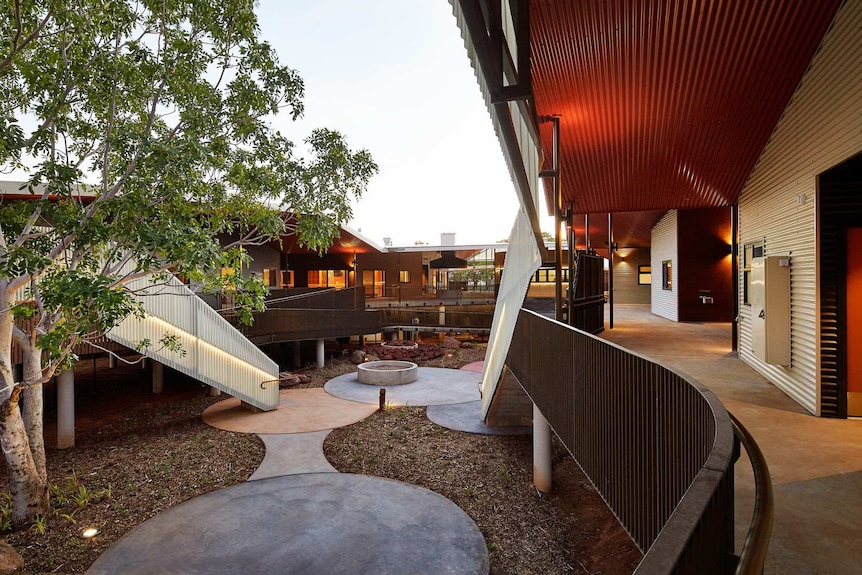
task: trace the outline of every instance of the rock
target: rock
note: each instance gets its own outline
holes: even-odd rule
[[[455,338],[448,337],[443,340],[441,345],[443,348],[452,349],[457,349],[461,347],[461,343]]]
[[[310,376],[303,374],[298,374],[297,377],[299,378],[299,382],[302,384],[306,384],[311,383],[312,379]]]
[[[365,362],[367,357],[365,352],[361,350],[354,350],[349,357],[350,362],[355,365],[358,365]]]
[[[462,348],[470,348],[474,347],[473,343],[469,341],[465,341],[460,344],[461,349]]]
[[[279,375],[279,387],[287,387],[301,383],[301,378],[297,375],[290,372],[281,372]]]
[[[0,575],[10,575],[20,570],[23,565],[23,560],[22,556],[4,541],[0,541]]]

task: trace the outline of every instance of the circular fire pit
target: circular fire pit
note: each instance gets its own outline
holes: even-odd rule
[[[371,385],[382,386],[400,385],[415,382],[418,378],[418,369],[417,364],[407,361],[385,360],[364,363],[357,366],[358,370],[358,379],[360,383]]]

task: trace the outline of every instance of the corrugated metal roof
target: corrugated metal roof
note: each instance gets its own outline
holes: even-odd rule
[[[561,150],[563,194],[576,213],[621,212],[732,205],[808,65],[841,2],[837,0],[579,0],[531,0],[530,9],[533,89],[538,116],[561,115]],[[547,122],[540,127],[543,148],[551,150],[551,125]]]

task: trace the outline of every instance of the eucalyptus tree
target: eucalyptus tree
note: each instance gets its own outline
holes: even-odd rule
[[[361,194],[377,168],[367,151],[352,151],[338,132],[319,128],[297,145],[271,126],[276,115],[302,115],[303,82],[296,72],[280,63],[274,49],[261,38],[252,0],[0,0],[0,170],[25,180],[14,202],[7,192],[0,203],[0,440],[9,476],[15,525],[23,524],[49,509],[42,417],[42,386],[58,369],[74,363],[73,346],[110,328],[130,314],[143,313],[125,284],[132,279],[169,270],[213,288],[237,287],[245,309],[262,306],[263,287],[256,279],[218,273],[223,268],[239,268],[248,256],[242,245],[269,241],[294,232],[304,244],[319,250],[328,245],[350,214],[350,199]],[[13,343],[24,354],[21,374],[13,370]],[[162,345],[175,345],[167,335]]]

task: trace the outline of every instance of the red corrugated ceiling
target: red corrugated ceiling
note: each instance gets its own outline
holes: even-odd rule
[[[839,6],[841,0],[532,0],[530,4],[533,88],[538,115],[561,115],[562,184],[566,202],[572,202],[575,213],[619,212],[730,205],[736,203],[738,194],[808,65]],[[551,151],[551,125],[547,122],[540,127],[544,149]]]

